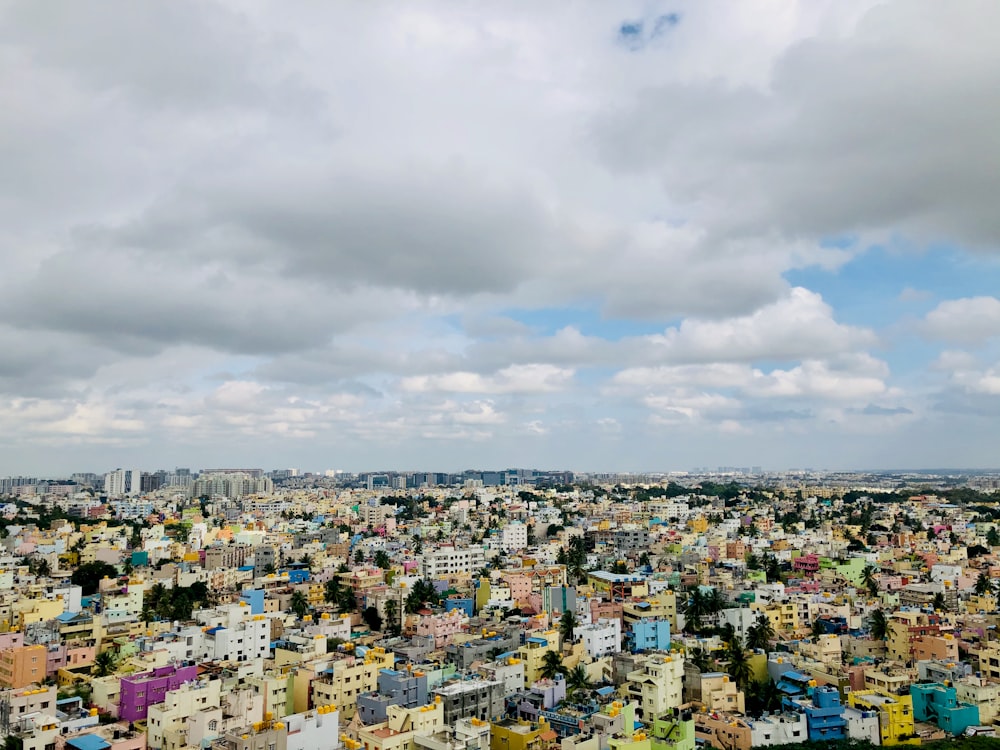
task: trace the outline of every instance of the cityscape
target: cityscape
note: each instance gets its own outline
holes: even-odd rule
[[[527,469],[360,473],[248,468],[159,470],[123,469],[53,478],[8,477],[0,481],[0,726],[9,747],[135,750],[341,748],[348,750],[573,750],[733,750],[821,742],[891,745],[993,737],[1000,708],[1000,640],[996,639],[1000,542],[1000,472],[767,473],[759,467],[719,467],[712,471],[610,475]]]

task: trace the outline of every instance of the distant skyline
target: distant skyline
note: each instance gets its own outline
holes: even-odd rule
[[[660,471],[722,465],[856,469],[1000,465],[1000,131],[1000,46],[994,42],[1000,4],[959,0],[946,6],[924,0],[793,0],[674,2],[318,4],[256,0],[75,3],[13,0],[0,6],[0,49],[6,70],[1,118],[0,475],[208,465],[382,467],[542,466],[595,471]]]

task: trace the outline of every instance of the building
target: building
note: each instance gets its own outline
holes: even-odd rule
[[[585,651],[594,659],[620,652],[622,643],[621,622],[617,619],[600,619],[595,623],[575,628],[575,636],[582,641]],[[669,623],[666,623],[668,635],[667,639],[669,644]]]
[[[940,728],[954,736],[961,735],[967,727],[981,725],[981,716],[977,706],[958,701],[956,688],[937,683],[910,685],[910,696],[912,700],[913,718],[917,721],[935,724]]]
[[[425,578],[436,579],[463,573],[467,574],[476,573],[485,566],[485,551],[480,547],[457,547],[453,545],[441,545],[423,553],[421,561],[421,573]]]
[[[196,665],[182,666],[169,665],[149,671],[121,678],[118,717],[124,721],[132,722],[147,719],[149,706],[164,702],[168,691],[175,690],[184,684],[193,681],[197,678],[198,669]]]
[[[411,708],[426,704],[428,699],[427,677],[425,673],[411,668],[407,670],[381,669],[377,677],[377,688],[375,692],[360,694],[357,699],[357,711],[360,721],[367,725],[386,721],[388,717],[388,708],[393,705]]]
[[[682,705],[682,690],[684,670],[684,657],[678,654],[664,655],[657,654],[637,658],[638,668],[627,675],[628,683],[626,688],[630,699],[636,701],[644,716],[648,719],[663,715]]]
[[[48,649],[43,645],[25,645],[0,651],[0,687],[16,689],[43,682],[47,676]]]
[[[444,714],[445,724],[450,725],[459,719],[476,718],[483,721],[490,721],[503,715],[505,708],[505,699],[504,684],[499,681],[472,677],[467,679],[459,679],[449,680],[432,691],[435,701],[441,704]]]
[[[807,675],[794,670],[789,670],[782,673],[777,680],[777,686],[782,695],[782,705],[784,709],[806,714],[810,741],[834,740],[844,739],[846,735],[846,721],[839,691],[831,686],[818,686],[815,681]]]
[[[853,691],[847,695],[850,707],[877,711],[879,718],[881,745],[893,745],[913,740],[915,745],[920,743],[914,732],[913,700],[910,695],[902,696],[888,695],[866,690],[862,691]]]

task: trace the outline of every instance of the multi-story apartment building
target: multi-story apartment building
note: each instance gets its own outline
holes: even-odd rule
[[[459,720],[474,718],[484,721],[493,720],[503,715],[505,708],[504,684],[498,680],[474,679],[451,680],[432,690],[435,702],[442,706],[445,724],[450,725]]]
[[[477,572],[485,566],[485,553],[481,547],[458,547],[454,545],[446,544],[433,549],[428,550],[423,553],[421,561],[421,573],[425,578],[435,579],[461,573],[469,574]]]
[[[660,716],[682,705],[682,688],[684,672],[684,657],[678,654],[661,655],[653,654],[635,659],[639,668],[629,673],[627,689],[629,697],[637,702],[644,716],[651,717]]]
[[[356,711],[358,695],[375,691],[378,686],[378,675],[381,670],[394,668],[394,656],[392,652],[377,647],[365,650],[356,657],[336,659],[331,663],[329,668],[319,675],[311,683],[311,705],[335,705],[341,710],[343,719],[347,720],[353,717]]]

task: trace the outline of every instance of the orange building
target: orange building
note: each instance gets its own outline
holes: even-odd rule
[[[36,683],[41,683],[46,677],[47,649],[42,645],[29,645],[0,651],[0,686],[7,688],[21,688]]]

